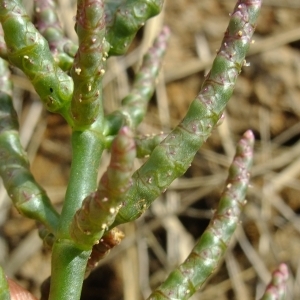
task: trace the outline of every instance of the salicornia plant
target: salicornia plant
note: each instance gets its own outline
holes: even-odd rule
[[[155,84],[170,32],[167,26],[163,28],[152,46],[144,57],[143,62],[135,77],[131,92],[123,100],[120,108],[108,114],[104,113],[102,81],[106,71],[106,62],[110,56],[125,54],[138,30],[150,18],[162,11],[163,0],[125,0],[121,1],[105,0],[78,0],[75,28],[78,38],[78,46],[69,40],[64,34],[57,17],[55,1],[51,0],[35,0],[34,17],[31,21],[20,0],[0,0],[0,19],[3,30],[1,37],[0,88],[0,173],[9,196],[20,213],[37,221],[40,225],[40,235],[48,246],[52,247],[52,268],[49,300],[80,299],[83,280],[106,254],[123,239],[123,233],[115,226],[137,219],[168,186],[188,169],[196,153],[209,136],[221,117],[224,109],[233,92],[235,82],[245,62],[245,56],[249,47],[261,5],[261,0],[239,0],[230,18],[230,22],[217,55],[198,95],[192,103],[186,115],[179,125],[168,134],[140,138],[136,136],[136,130],[147,110],[147,105],[154,92]],[[12,104],[12,87],[8,65],[18,67],[28,78],[48,111],[62,115],[72,130],[72,162],[69,181],[61,213],[56,211],[47,195],[32,176],[26,154],[21,145],[18,133],[18,119]],[[228,181],[218,207],[208,227],[184,263],[174,270],[163,284],[150,295],[148,299],[187,299],[199,289],[216,268],[222,258],[238,222],[249,180],[249,171],[252,160],[254,138],[251,131],[247,131],[238,144],[237,152],[229,171]],[[104,149],[110,149],[112,161],[98,183],[97,176]],[[1,273],[0,299],[9,299],[5,277]],[[146,161],[138,170],[134,170],[134,159],[147,157]]]

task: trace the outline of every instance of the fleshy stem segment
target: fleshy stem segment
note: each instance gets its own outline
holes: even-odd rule
[[[196,153],[209,136],[219,120],[226,105],[233,92],[234,86],[237,78],[245,61],[245,56],[249,47],[261,5],[261,0],[240,0],[236,5],[232,15],[221,46],[213,63],[212,69],[206,78],[199,94],[192,103],[185,117],[181,122],[153,151],[147,162],[133,174],[133,185],[128,192],[124,205],[120,210],[114,225],[134,220],[140,216],[159,195],[160,193],[165,191],[174,179],[184,174],[190,165]]]
[[[49,44],[50,49],[55,61],[61,69],[65,71],[70,70],[73,63],[73,59],[78,47],[72,43],[72,41],[66,38],[64,34],[56,12],[57,6],[54,0],[34,0],[34,22],[37,28],[41,34],[45,37]],[[66,53],[65,48],[68,48],[73,51],[74,54]]]
[[[3,300],[9,300],[11,299],[10,294],[8,282],[3,270],[0,265],[0,299]]]
[[[6,189],[15,206],[20,213],[28,217],[36,220],[45,225],[50,232],[55,232],[58,224],[58,214],[52,205],[46,193],[36,182],[31,174],[28,160],[25,152],[21,145],[18,132],[19,126],[16,112],[13,107],[12,98],[12,84],[10,80],[10,75],[7,62],[0,58],[0,147],[0,174]]]
[[[74,92],[71,105],[71,113],[75,128],[81,129],[94,123],[98,117],[103,115],[102,100],[102,81],[105,71],[105,63],[110,46],[105,37],[104,1],[102,0],[79,0],[77,4],[77,12],[75,29],[79,39],[79,46],[78,51],[75,57],[73,66],[71,70],[71,75],[74,81]]]
[[[99,243],[94,245],[86,266],[85,275],[86,279],[90,274],[97,266],[100,261],[109,254],[110,250],[121,243],[121,242],[124,237],[124,233],[116,227],[111,230],[105,233],[101,239],[100,239]],[[41,290],[41,300],[48,300],[49,296],[50,286],[51,277],[49,277],[42,283]],[[85,285],[85,282],[82,284]]]
[[[270,283],[267,287],[265,292],[264,295],[261,300],[284,300],[286,295],[286,289],[289,272],[286,264],[282,263],[278,267],[272,274],[272,278]]]
[[[189,298],[201,287],[211,274],[215,271],[227,248],[231,238],[238,224],[241,211],[246,202],[244,201],[249,181],[249,171],[251,167],[253,159],[253,151],[254,137],[252,131],[247,131],[239,142],[237,146],[236,154],[229,170],[229,175],[225,189],[222,194],[218,208],[205,231],[186,260],[170,274],[164,283],[149,296],[148,300],[172,300],[170,299],[184,300]]]
[[[101,81],[104,74],[105,53],[109,50],[109,46],[105,39],[104,0],[77,0],[76,30],[79,40],[79,48],[75,57],[71,73],[75,85],[74,92],[69,113],[72,119],[71,124],[73,128],[72,139],[72,162],[69,182],[61,215],[55,243],[53,244],[51,283],[49,300],[80,299],[81,289],[87,263],[92,247],[88,250],[83,250],[71,239],[69,229],[76,211],[80,208],[84,199],[97,189],[97,178],[102,152],[104,148],[102,130],[103,119],[102,98],[102,86]]]
[[[139,158],[148,157],[152,152],[157,145],[159,145],[166,137],[168,135],[162,132],[160,134],[146,135],[136,138],[135,141],[137,149],[137,157]]]
[[[142,64],[134,79],[133,87],[129,94],[122,100],[122,107],[106,117],[107,128],[104,134],[107,135],[115,135],[121,127],[125,125],[135,129],[140,124],[144,117],[147,110],[147,105],[155,90],[156,82],[162,63],[163,58],[165,54],[168,40],[170,36],[170,29],[165,25],[155,40],[152,47],[147,52],[144,56]]]
[[[162,9],[164,1],[162,0],[139,0],[121,1],[107,0],[105,3],[105,9],[107,29],[107,38],[111,46],[109,53],[109,55],[121,55],[126,53],[131,43],[137,32],[144,24],[148,19],[160,13]]]
[[[73,159],[70,180],[61,217],[56,241],[53,246],[51,282],[50,293],[50,300],[80,299],[80,292],[83,280],[85,276],[87,263],[92,251],[92,246],[97,243],[102,235],[113,221],[118,210],[119,203],[122,199],[121,197],[129,187],[132,170],[127,167],[133,164],[133,157],[135,157],[135,148],[132,135],[130,138],[129,128],[123,128],[117,137],[112,150],[113,159],[108,169],[106,174],[102,179],[98,188],[97,197],[89,197],[97,188],[96,181],[100,158],[103,148],[100,147],[101,137],[91,130],[73,132]],[[87,198],[92,200],[88,200],[81,206],[82,201]],[[86,204],[90,204],[92,210],[87,209]],[[75,213],[79,209],[78,215],[74,217]],[[95,200],[99,195],[99,201]],[[84,214],[89,211],[89,215]],[[79,236],[80,240],[76,240]]]
[[[85,198],[81,207],[76,213],[70,228],[70,235],[78,247],[84,250],[90,250],[93,245],[97,244],[104,233],[114,221],[122,202],[123,198],[131,184],[131,176],[133,171],[134,161],[136,154],[136,149],[132,133],[127,126],[121,129],[113,142],[111,150],[111,160],[107,170],[101,178],[97,191]]]
[[[56,112],[61,114],[68,120],[68,108],[70,103],[73,90],[73,80],[59,68],[55,62],[48,45],[48,43],[31,22],[20,0],[12,0],[8,1],[0,0],[0,19],[3,28],[5,41],[7,46],[9,62],[23,71],[29,79],[48,110],[52,112]]]

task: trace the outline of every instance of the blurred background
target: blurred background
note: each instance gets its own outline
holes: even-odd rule
[[[144,300],[157,285],[163,281],[171,270],[186,258],[196,240],[205,229],[217,204],[227,176],[227,171],[235,150],[235,144],[247,129],[253,129],[256,138],[255,158],[246,206],[242,215],[241,222],[224,260],[217,271],[193,299],[221,299],[259,299],[270,279],[270,275],[280,262],[286,262],[290,270],[287,299],[300,299],[300,154],[300,2],[295,0],[265,0],[247,60],[250,65],[244,68],[237,82],[234,94],[227,107],[224,120],[197,154],[192,165],[183,177],[175,181],[141,218],[134,223],[120,226],[126,237],[99,266],[90,276],[84,287],[82,299],[109,300]],[[165,0],[165,7],[161,15],[150,20],[138,33],[127,56],[110,58],[104,81],[105,108],[107,112],[113,111],[130,89],[134,73],[140,64],[142,57],[163,25],[168,25],[172,32],[162,71],[158,80],[156,92],[150,103],[147,116],[138,129],[139,134],[167,132],[183,118],[190,104],[199,91],[222,39],[235,4],[235,0]],[[22,142],[28,153],[35,178],[45,188],[54,204],[60,209],[66,188],[71,161],[70,130],[63,119],[59,116],[46,112],[29,83],[20,72],[14,69],[15,105],[19,115]],[[44,249],[37,233],[35,222],[24,218],[12,207],[1,184],[0,195],[0,263],[8,274],[39,297],[39,286],[50,273],[50,252]],[[74,29],[74,17],[76,13],[76,1],[59,0],[59,14],[67,35],[76,41]],[[105,153],[99,174],[103,173],[110,156]],[[32,11],[32,1],[26,0],[25,4],[30,15]]]

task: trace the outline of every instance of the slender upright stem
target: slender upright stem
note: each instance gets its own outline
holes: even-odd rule
[[[102,97],[102,79],[105,73],[105,62],[110,46],[105,37],[105,28],[104,0],[78,0],[76,22],[75,28],[79,41],[79,47],[75,57],[73,66],[71,70],[71,75],[74,81],[74,91],[71,106],[71,113],[74,123],[74,127],[80,130],[84,130],[88,126],[94,123],[100,115],[103,116]]]
[[[111,149],[111,161],[106,171],[100,180],[97,190],[84,199],[81,207],[76,213],[70,228],[70,234],[77,246],[84,250],[88,250],[98,243],[104,233],[114,221],[122,202],[123,198],[131,184],[131,177],[134,165],[134,160],[136,156],[136,148],[131,130],[127,127],[123,127],[114,140]]]
[[[70,299],[75,300],[80,299],[81,289],[82,284],[88,259],[91,251],[84,251],[78,248],[70,238],[69,229],[72,219],[77,209],[79,209],[83,200],[87,195],[96,190],[97,186],[97,177],[100,160],[103,149],[101,142],[101,136],[97,131],[89,130],[82,132],[77,131],[73,132],[72,139],[73,158],[69,183],[67,190],[63,209],[62,211],[56,240],[53,247],[51,281],[50,300],[65,300]]]

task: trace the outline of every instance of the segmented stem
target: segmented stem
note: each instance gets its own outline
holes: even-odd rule
[[[3,270],[0,265],[0,299],[3,300],[10,300],[10,294],[8,282]]]
[[[232,94],[237,77],[245,61],[245,56],[251,42],[251,38],[254,31],[261,4],[261,0],[239,0],[232,15],[221,46],[213,63],[212,69],[206,78],[199,94],[192,103],[185,117],[181,122],[153,151],[147,162],[138,170],[133,174],[133,186],[129,191],[124,205],[120,210],[116,220],[115,225],[133,220],[139,217],[160,194],[165,191],[172,181],[184,174],[190,165],[196,153],[209,136],[219,120],[226,105]]]
[[[79,48],[74,60],[74,64],[71,70],[71,74],[74,81],[74,92],[71,107],[71,111],[74,124],[79,129],[92,124],[97,119],[99,115],[103,115],[102,102],[102,81],[105,71],[105,61],[107,57],[110,46],[106,40],[105,35],[104,0],[79,0],[77,4],[77,12],[75,29],[79,39]]]
[[[272,278],[270,283],[267,287],[265,292],[264,295],[261,300],[285,300],[287,282],[289,273],[288,268],[286,264],[282,263],[278,267],[272,274]]]
[[[35,24],[40,33],[45,37],[49,44],[50,49],[55,61],[62,70],[66,71],[70,69],[73,63],[74,56],[70,56],[64,49],[65,45],[68,45],[68,47],[72,48],[75,53],[77,52],[77,46],[73,44],[73,42],[65,36],[56,12],[57,6],[54,0],[34,0],[34,16]]]
[[[160,13],[162,9],[164,1],[162,0],[132,0],[128,1],[120,0],[122,1],[107,0],[105,3],[105,9],[107,28],[107,38],[111,46],[109,53],[111,55],[121,55],[126,53],[131,43],[137,32],[144,24],[148,19]]]
[[[187,259],[171,273],[164,283],[149,296],[148,300],[167,300],[176,299],[181,300],[190,298],[204,283],[208,278],[216,269],[224,254],[227,248],[231,238],[238,224],[239,218],[242,208],[246,204],[244,200],[249,182],[249,171],[252,164],[254,137],[252,131],[247,131],[239,142],[237,146],[236,154],[229,170],[229,175],[225,189],[221,197],[218,208],[205,231]]]
[[[8,58],[11,63],[22,70],[32,83],[36,91],[46,106],[49,111],[61,113],[68,120],[68,107],[70,103],[73,90],[73,80],[59,68],[55,62],[49,48],[48,43],[31,22],[20,0],[9,0],[11,1],[0,0],[0,19],[3,28],[5,41],[8,49]]]
[[[109,254],[111,249],[112,249],[116,246],[119,245],[124,237],[124,233],[116,227],[111,230],[105,233],[101,239],[100,239],[99,243],[94,245],[92,249],[92,252],[88,261],[86,271],[85,277],[87,278],[93,269],[95,269],[100,261]]]
[[[120,244],[124,236],[123,232],[116,227],[104,234],[102,238],[100,239],[99,244],[94,245],[86,266],[85,275],[86,279],[90,274],[93,269],[96,268],[100,260],[101,260],[108,255],[111,249]],[[51,277],[49,277],[41,284],[41,300],[49,300],[50,285]],[[82,283],[85,285],[86,281]]]
[[[164,55],[165,55],[168,40],[170,36],[170,32],[169,28],[165,26],[161,31],[155,40],[152,47],[147,52],[144,56],[142,64],[139,70],[135,76],[133,86],[131,91],[122,101],[122,107],[118,110],[107,116],[107,129],[105,133],[107,135],[115,135],[121,126],[126,125],[132,128],[136,128],[140,124],[144,117],[146,112],[148,103],[154,93],[157,79]]]
[[[2,59],[0,59],[0,175],[7,191],[15,206],[20,213],[28,217],[36,220],[44,224],[51,232],[55,232],[58,222],[58,214],[52,205],[44,190],[37,184],[32,175],[26,153],[22,147],[20,142],[18,130],[18,122],[17,115],[13,107],[11,95],[12,95],[12,84],[9,77],[8,64]]]
[[[166,138],[167,134],[163,133],[158,134],[148,135],[143,136],[139,138],[136,138],[135,141],[137,149],[137,157],[140,158],[146,157],[150,155],[153,152],[154,148],[158,145]]]
[[[136,150],[132,133],[127,126],[122,128],[112,144],[111,155],[111,160],[106,172],[105,172],[100,181],[97,191],[89,195],[83,202],[82,206],[76,213],[70,228],[70,236],[80,248],[86,250],[90,249],[93,245],[97,244],[104,233],[114,221],[126,193],[131,184],[131,177],[133,170],[133,163],[136,156]]]

